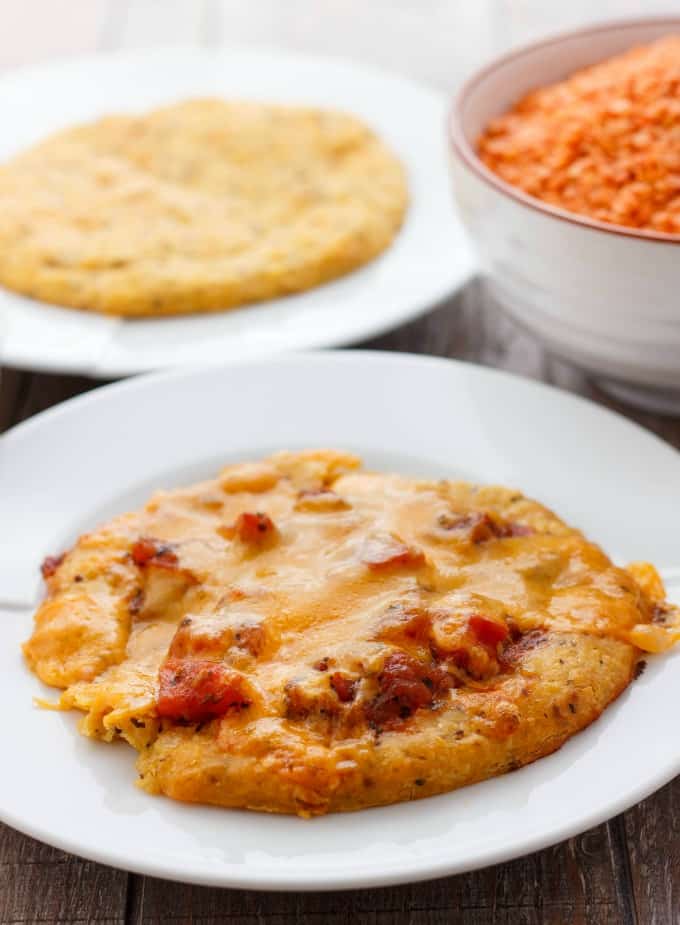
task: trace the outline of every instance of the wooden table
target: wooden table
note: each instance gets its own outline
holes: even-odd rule
[[[407,925],[514,923],[616,925],[680,923],[680,777],[634,809],[574,839],[535,855],[474,873],[411,886],[333,894],[272,894],[191,887],[128,874],[78,859],[0,826],[0,923],[98,923],[225,922],[264,925],[361,923]],[[453,87],[465,71],[501,46],[559,26],[588,19],[588,0],[572,2],[559,14],[538,0],[420,0],[377,0],[369,5],[353,0],[305,0],[287,0],[285,17],[279,0],[163,0],[71,0],[67,5],[48,0],[26,0],[0,9],[0,67],[18,64],[52,54],[181,40],[209,44],[247,40],[282,43],[294,48],[368,56],[394,67],[403,64],[403,48],[415,29],[428,29],[432,41],[420,55],[411,49],[409,70],[446,88]],[[499,313],[476,280],[457,297],[420,320],[362,346],[449,356],[511,370],[579,393],[619,411],[680,448],[680,420],[631,411],[607,398],[576,370],[548,356],[538,343]],[[4,370],[0,398],[0,431],[53,404],[98,385],[89,379]],[[601,3],[597,12],[625,14],[655,6],[642,0]],[[377,31],[389,22],[390,42]],[[446,52],[453,47],[455,64]]]

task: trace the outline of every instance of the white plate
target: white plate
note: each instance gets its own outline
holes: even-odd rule
[[[490,864],[546,846],[606,819],[654,791],[680,770],[680,747],[674,733],[680,690],[679,655],[651,659],[646,673],[597,722],[555,754],[517,772],[454,793],[408,804],[310,820],[184,805],[136,789],[133,749],[85,740],[75,732],[75,717],[34,709],[31,695],[45,692],[24,666],[18,648],[32,626],[28,604],[37,592],[36,570],[43,554],[60,550],[82,529],[144,500],[153,487],[169,487],[214,473],[220,465],[285,447],[336,446],[361,452],[370,466],[423,475],[459,477],[512,484],[545,501],[623,560],[648,557],[666,571],[680,565],[677,526],[668,506],[680,496],[680,456],[665,444],[622,418],[571,396],[526,380],[464,364],[414,356],[350,352],[290,356],[229,368],[165,374],[106,387],[40,415],[0,438],[0,590],[13,589],[15,607],[1,615],[0,688],[5,749],[0,767],[0,819],[46,842],[99,861],[163,877],[217,885],[269,889],[322,889],[372,886],[433,877]]]
[[[329,58],[296,56],[272,51],[214,51],[173,48],[60,61],[40,68],[16,71],[0,79],[0,161],[57,129],[116,111],[140,112],[157,105],[198,95],[216,95],[340,108],[359,115],[389,143],[408,168],[411,203],[404,226],[391,247],[382,256],[348,276],[304,293],[222,313],[149,320],[120,320],[48,305],[0,289],[0,314],[8,323],[7,338],[0,356],[7,365],[104,377],[113,377],[175,366],[257,357],[283,350],[343,345],[380,334],[420,314],[454,292],[468,279],[475,265],[455,213],[449,179],[444,131],[446,103],[442,95],[412,81],[353,63]]]

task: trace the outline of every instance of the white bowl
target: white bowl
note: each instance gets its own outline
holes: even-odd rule
[[[486,167],[475,153],[476,141],[488,123],[532,89],[559,81],[577,70],[680,29],[678,16],[599,25],[537,42],[495,60],[470,78],[453,104],[450,127],[454,189],[465,224],[477,246],[490,289],[501,306],[540,337],[550,349],[604,379],[604,385],[629,399],[664,412],[680,410],[680,237],[610,225],[545,204],[503,181]]]

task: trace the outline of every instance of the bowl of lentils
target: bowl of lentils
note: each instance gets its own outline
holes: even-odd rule
[[[449,126],[454,191],[463,219],[479,253],[486,284],[499,305],[543,340],[549,350],[588,370],[603,387],[623,399],[661,412],[680,413],[680,17],[628,21],[594,26],[536,42],[493,61],[470,78],[452,105]]]

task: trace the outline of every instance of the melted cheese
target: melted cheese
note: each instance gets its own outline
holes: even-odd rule
[[[674,642],[677,611],[661,602],[663,587],[651,566],[637,564],[630,572],[614,566],[601,550],[538,504],[509,489],[445,482],[430,482],[360,471],[356,457],[330,451],[279,454],[262,463],[228,467],[217,479],[177,491],[156,494],[141,512],[124,516],[80,540],[48,581],[48,597],[36,615],[36,631],[24,648],[29,663],[44,680],[65,688],[61,704],[84,710],[83,732],[108,739],[121,734],[140,750],[154,741],[160,727],[156,709],[159,670],[167,656],[217,661],[245,679],[249,706],[223,716],[211,737],[225,754],[255,756],[287,749],[286,768],[294,755],[305,755],[312,767],[311,750],[336,742],[336,762],[352,762],[374,735],[366,705],[387,694],[382,673],[390,656],[398,652],[422,661],[438,656],[451,674],[450,703],[481,694],[503,668],[501,645],[480,642],[470,631],[472,614],[520,640],[535,631],[587,635],[624,641],[654,652]],[[518,708],[502,697],[487,715],[496,717],[489,727],[509,736],[516,725]],[[274,525],[260,540],[238,536],[240,515],[265,513]],[[169,551],[138,564],[134,547],[143,538]],[[348,702],[341,702],[333,684],[344,684]]]

